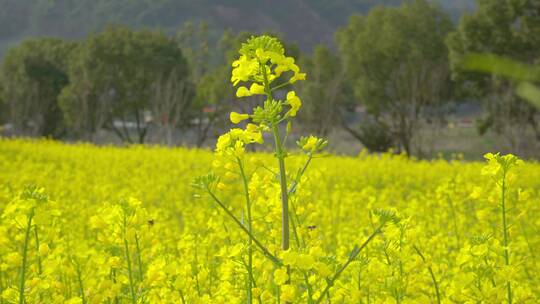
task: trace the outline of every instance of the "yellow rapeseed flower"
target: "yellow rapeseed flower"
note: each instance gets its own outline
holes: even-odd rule
[[[289,115],[293,117],[295,116],[302,105],[302,103],[300,99],[296,94],[294,91],[289,91],[291,92],[288,92],[286,100],[287,102],[287,104],[289,104],[291,108],[289,112]]]
[[[230,119],[232,123],[237,124],[244,120],[249,119],[249,114],[242,114],[235,112],[231,112],[230,115]]]

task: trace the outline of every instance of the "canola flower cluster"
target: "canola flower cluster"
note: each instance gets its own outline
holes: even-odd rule
[[[485,154],[487,164],[412,160],[400,155],[362,155],[352,158],[323,155],[326,140],[312,136],[299,138],[293,151],[287,143],[294,119],[303,104],[290,85],[306,78],[278,40],[265,35],[244,42],[233,67],[231,81],[237,87],[237,97],[261,95],[266,99],[246,114],[231,112],[230,121],[238,126],[219,137],[214,151],[141,147],[120,148],[61,144],[50,141],[0,140],[0,283],[0,303],[311,303],[537,303],[540,295],[539,267],[535,259],[540,249],[540,177],[539,164],[525,164],[513,155]],[[246,153],[247,144],[264,144],[270,140],[275,153]]]
[[[262,165],[270,170],[257,170],[248,184],[252,196],[254,236],[286,265],[294,266],[291,274],[268,259],[257,247],[253,247],[253,297],[262,303],[307,303],[309,295],[315,300],[329,279],[349,257],[351,244],[364,242],[379,222],[375,209],[398,209],[400,221],[389,225],[363,250],[328,291],[321,303],[437,303],[438,296],[441,303],[507,303],[506,283],[511,283],[513,303],[537,303],[540,295],[540,282],[537,256],[540,251],[540,165],[531,163],[511,167],[505,178],[509,244],[504,246],[500,207],[503,170],[507,163],[490,154],[489,164],[436,161],[416,161],[393,155],[347,157],[329,157],[318,159],[304,176],[293,200],[299,224],[297,230],[301,245],[286,253],[281,251],[279,183],[275,181],[273,157],[267,154],[246,154],[258,158],[245,164],[249,172]],[[245,303],[248,248],[244,233],[211,202],[197,195],[199,191],[188,186],[193,176],[207,172],[214,157],[208,151],[143,147],[120,148],[62,144],[50,141],[0,140],[0,303]],[[219,194],[230,203],[229,209],[243,222],[242,182],[230,180]],[[304,162],[302,155],[289,157],[290,168],[300,168]],[[504,262],[507,249],[509,253],[509,266]],[[23,286],[24,300],[19,300]]]

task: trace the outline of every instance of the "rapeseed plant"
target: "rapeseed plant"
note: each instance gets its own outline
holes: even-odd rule
[[[198,187],[206,190],[210,196],[247,236],[246,291],[247,303],[252,304],[255,298],[262,303],[254,271],[254,245],[278,268],[274,271],[276,290],[274,296],[281,302],[289,303],[297,300],[298,287],[294,283],[294,272],[299,274],[303,280],[302,287],[307,293],[307,303],[321,303],[342,273],[358,256],[360,252],[383,228],[390,220],[397,222],[399,218],[389,213],[381,213],[381,222],[362,245],[353,248],[347,260],[330,275],[328,266],[322,261],[323,255],[317,257],[309,254],[310,244],[301,230],[303,206],[301,193],[297,193],[298,186],[314,156],[321,152],[328,142],[315,136],[303,137],[297,142],[298,148],[306,154],[306,160],[293,177],[288,176],[285,161],[289,154],[286,148],[286,141],[291,130],[293,119],[301,108],[302,102],[293,90],[288,91],[285,100],[274,99],[275,90],[286,87],[300,80],[304,80],[306,76],[295,63],[294,58],[286,56],[284,48],[276,38],[264,36],[252,37],[244,43],[239,51],[240,57],[234,61],[231,80],[235,86],[246,83],[249,87],[241,85],[237,90],[236,97],[247,97],[255,95],[265,95],[264,103],[255,107],[252,113],[246,114],[230,112],[230,120],[234,125],[249,119],[245,129],[234,128],[218,138],[215,151],[217,159],[214,163],[218,169],[221,165],[225,171],[222,178],[231,180],[239,177],[242,182],[245,202],[245,223],[238,219],[217,196],[215,189],[222,190],[227,187],[218,176],[211,174],[197,179],[195,183]],[[274,194],[279,193],[281,225],[281,250],[271,250],[254,236],[252,203],[257,194],[257,187],[253,185],[259,182],[259,175],[254,172],[263,167],[276,176],[278,187],[272,187],[266,198],[276,200]],[[246,144],[263,144],[263,133],[271,133],[273,137],[275,154],[277,161],[277,173],[263,165],[254,168],[252,174],[247,173],[244,157]],[[316,264],[322,278],[310,277]],[[296,248],[291,249],[291,229]],[[324,279],[326,283],[319,287],[318,279]],[[282,132],[282,125],[286,126],[284,136]],[[277,208],[270,213],[277,214]],[[274,85],[279,78],[282,82]],[[271,219],[268,224],[274,224]],[[267,179],[271,184],[272,179]]]

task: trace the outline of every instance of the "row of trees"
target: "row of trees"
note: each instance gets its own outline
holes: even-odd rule
[[[195,28],[188,24],[176,37],[169,37],[158,31],[141,30],[135,31],[125,27],[112,26],[100,33],[89,37],[84,41],[74,42],[51,38],[30,39],[9,50],[5,57],[1,71],[1,98],[4,102],[4,118],[13,124],[18,131],[33,136],[72,137],[90,140],[97,131],[103,129],[112,131],[124,142],[144,143],[150,122],[159,127],[164,142],[172,144],[172,130],[195,123],[198,129],[197,142],[202,143],[221,112],[219,102],[232,94],[225,85],[228,67],[224,65],[229,48],[238,43],[237,38],[226,33],[219,44],[219,50],[209,54],[206,38],[206,27]]]
[[[304,98],[304,110],[299,118],[303,128],[324,136],[338,126],[346,130],[371,150],[380,151],[393,147],[410,154],[418,151],[412,146],[419,130],[426,124],[438,124],[446,113],[450,102],[470,98],[484,102],[486,112],[478,128],[483,132],[490,130],[509,135],[529,129],[540,139],[537,110],[516,94],[514,81],[496,75],[469,71],[465,63],[468,53],[492,53],[535,65],[540,61],[540,6],[535,0],[510,0],[478,1],[476,11],[463,17],[456,28],[446,14],[424,0],[417,0],[395,7],[377,7],[366,16],[354,15],[347,25],[336,33],[337,51],[324,46],[317,46],[310,56],[301,54],[293,44],[286,47],[308,72],[308,79],[297,88]],[[144,30],[134,31],[124,27],[111,27],[82,41],[75,42],[49,38],[28,40],[7,52],[0,73],[0,107],[4,118],[29,135],[83,138],[90,141],[98,130],[110,130],[125,142],[145,142],[150,122],[156,126],[164,143],[173,144],[172,134],[175,129],[190,128],[196,131],[196,144],[201,145],[214,129],[227,119],[224,115],[232,104],[233,94],[228,83],[233,52],[249,33],[233,35],[228,31],[215,43],[204,24],[196,27],[189,24],[173,37],[154,31]],[[359,105],[366,111],[359,124],[351,117]]]
[[[531,66],[540,65],[540,2],[533,0],[478,0],[476,11],[463,16],[456,27],[442,11],[425,1],[413,1],[398,7],[378,7],[365,16],[353,16],[347,25],[336,33],[338,52],[334,55],[324,47],[317,48],[308,62],[311,78],[307,82],[303,96],[309,96],[308,104],[312,105],[310,122],[317,126],[319,121],[316,114],[322,114],[327,121],[322,128],[329,125],[328,121],[340,121],[342,127],[372,150],[384,151],[393,146],[409,154],[419,152],[422,147],[412,147],[421,129],[436,127],[458,101],[471,100],[483,104],[484,114],[478,121],[478,128],[481,134],[491,131],[507,137],[515,150],[531,139],[525,135],[530,134],[540,143],[539,109],[525,100],[515,91],[519,82],[486,68],[481,71],[471,64],[471,54],[489,54],[517,61]],[[347,116],[356,105],[362,105],[368,114],[357,126],[348,124]],[[508,73],[528,73],[507,65]],[[487,64],[500,66],[496,61]]]

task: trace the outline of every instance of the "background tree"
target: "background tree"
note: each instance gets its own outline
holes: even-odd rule
[[[207,22],[201,22],[197,25],[195,25],[191,22],[186,22],[182,28],[176,34],[175,40],[183,51],[184,55],[189,63],[191,70],[191,76],[193,80],[197,80],[203,77],[211,67],[222,62],[215,62],[219,60],[219,55],[215,49],[211,53],[210,48],[211,39]]]
[[[8,110],[7,118],[16,128],[25,133],[36,136],[46,136],[59,137],[64,133],[64,123],[61,110],[58,105],[57,99],[60,92],[68,82],[66,60],[75,45],[58,39],[48,38],[26,40],[18,46],[9,50],[4,60],[0,74],[3,88],[2,93],[2,99],[6,102]]]
[[[226,127],[230,122],[227,114],[231,107],[243,106],[235,101],[235,92],[230,85],[231,63],[235,58],[236,51],[242,43],[253,34],[245,31],[234,35],[231,30],[226,30],[217,42],[212,43],[212,37],[205,23],[200,23],[197,27],[188,22],[181,31],[177,33],[176,38],[179,44],[184,51],[192,69],[191,79],[195,86],[194,102],[190,108],[193,125],[196,131],[196,137],[195,142],[198,147],[202,146],[212,131],[218,136],[220,128]],[[298,58],[300,53],[299,48],[293,44],[286,45],[288,51]]]
[[[403,150],[408,154],[412,153],[411,143],[422,119],[426,107],[440,103],[448,92],[449,80],[447,53],[444,38],[452,27],[450,20],[442,11],[423,0],[418,0],[411,3],[404,4],[398,8],[390,7],[379,7],[372,10],[368,16],[353,16],[348,25],[337,33],[340,55],[344,62],[348,78],[352,85],[356,99],[381,126],[387,126],[390,133],[399,150]]]
[[[168,146],[173,146],[173,131],[178,127],[184,126],[188,125],[189,114],[193,99],[194,91],[194,86],[189,77],[189,73],[187,61],[183,58],[180,49],[176,49],[177,54],[170,59],[176,58],[177,62],[170,62],[172,69],[163,68],[162,72],[154,81],[151,86],[153,94],[150,99],[151,108],[154,121],[161,127],[161,137]]]
[[[516,81],[510,78],[502,77],[496,73],[471,72],[465,61],[469,53],[486,53],[501,56],[531,65],[540,62],[540,2],[532,0],[496,0],[492,1],[477,1],[477,9],[473,14],[463,16],[456,31],[449,35],[447,41],[450,51],[450,60],[453,78],[460,83],[465,94],[472,97],[483,101],[485,109],[485,117],[479,121],[479,129],[482,134],[491,129],[500,134],[505,134],[509,140],[512,147],[523,152],[529,141],[525,135],[531,130],[535,133],[537,139],[540,140],[540,129],[537,116],[538,110],[524,100],[516,94]],[[497,62],[493,60],[489,62],[485,61],[479,63],[495,66]]]
[[[190,79],[193,84],[194,98],[192,106],[190,109],[190,116],[192,123],[196,130],[196,135],[195,144],[199,147],[203,145],[210,131],[218,120],[226,110],[224,108],[226,103],[232,96],[232,91],[228,85],[228,75],[229,67],[225,60],[227,50],[223,49],[224,44],[231,36],[229,32],[225,33],[219,44],[210,46],[211,39],[207,24],[202,22],[196,26],[188,22],[184,26],[176,35],[176,39],[179,45],[182,49],[189,63],[191,70]],[[213,51],[209,51],[212,46]]]
[[[4,99],[3,89],[3,85],[1,81],[0,82],[0,135],[2,132],[2,125],[6,123],[7,121],[7,117],[8,111],[6,103]]]
[[[62,93],[61,104],[73,127],[90,134],[103,127],[114,131],[123,142],[134,142],[129,125],[134,125],[137,142],[143,143],[146,137],[152,108],[157,117],[156,122],[169,128],[174,128],[180,121],[178,116],[189,101],[184,95],[187,84],[179,85],[188,74],[187,64],[182,52],[174,40],[169,38],[162,33],[147,30],[133,31],[124,27],[111,27],[97,35],[92,35],[78,50],[70,63],[70,86]],[[172,85],[173,80],[176,84]]]
[[[335,54],[326,46],[320,45],[314,49],[312,56],[302,58],[301,63],[309,77],[307,80],[299,84],[300,95],[303,96],[304,103],[298,119],[302,126],[311,132],[325,137],[336,126],[336,122],[341,121],[340,111],[350,102],[352,93],[345,79],[344,71],[341,63],[339,57]]]
[[[197,84],[193,110],[196,116],[195,123],[196,133],[196,144],[199,148],[204,144],[209,135],[212,130],[217,131],[216,129],[224,125],[227,121],[226,114],[231,105],[234,94],[233,90],[228,85],[229,66],[223,65],[213,69],[211,73],[203,75]]]

